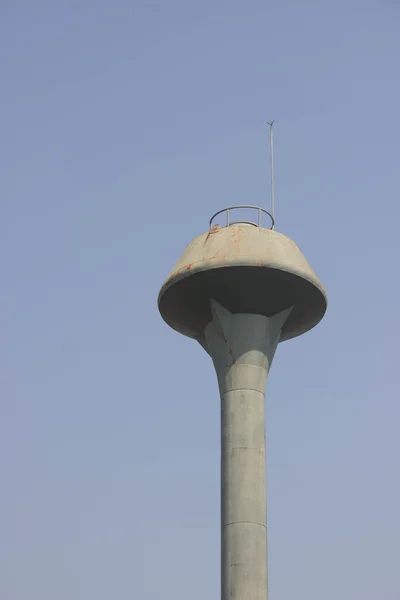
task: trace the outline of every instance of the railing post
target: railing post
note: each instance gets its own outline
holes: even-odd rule
[[[227,212],[227,227],[229,226],[230,222],[230,210],[228,207]]]

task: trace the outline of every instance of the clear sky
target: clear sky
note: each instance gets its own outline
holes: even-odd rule
[[[2,0],[0,7],[1,93],[0,130],[2,381],[0,428],[0,600],[219,600],[219,400],[212,362],[199,346],[169,329],[159,316],[156,302],[159,288],[186,244],[205,230],[211,213],[230,204],[269,204],[267,119],[275,118],[277,229],[295,238],[327,288],[330,304],[325,319],[314,331],[278,347],[267,391],[267,424],[270,600],[398,600],[400,596],[400,413],[398,375],[399,307],[400,6],[396,0],[280,1],[96,0]]]

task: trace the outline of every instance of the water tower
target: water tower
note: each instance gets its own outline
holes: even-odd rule
[[[268,374],[278,343],[300,335],[310,330],[322,319],[326,310],[327,298],[324,288],[299,248],[290,238],[274,230],[274,217],[261,207],[244,206],[222,209],[211,218],[208,230],[190,243],[161,288],[158,301],[160,313],[167,324],[180,333],[197,340],[211,357],[217,374],[221,403],[221,600],[267,600],[266,479],[265,393]],[[232,217],[245,209],[246,219],[237,221]],[[270,219],[270,229],[263,226],[265,218]],[[224,220],[222,225],[214,225],[216,217]],[[247,218],[253,212],[254,218]]]

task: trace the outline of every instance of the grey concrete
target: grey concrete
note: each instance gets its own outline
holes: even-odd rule
[[[266,472],[265,413],[265,392],[268,373],[281,333],[282,328],[292,309],[288,308],[270,318],[254,314],[233,314],[211,299],[212,321],[205,327],[205,339],[200,341],[212,357],[218,379],[221,402],[221,600],[267,600]]]
[[[265,391],[268,373],[278,343],[309,331],[323,318],[327,305],[327,296],[322,284],[298,247],[290,238],[272,230],[237,223],[223,228],[216,227],[194,239],[185,250],[160,290],[158,304],[163,319],[175,330],[198,341],[212,357],[218,378],[221,401],[221,543],[222,553],[221,600],[267,600],[266,475],[265,452]]]
[[[293,310],[284,325],[280,342],[307,332],[323,318],[327,304],[326,293],[319,279],[296,244],[288,237],[276,231],[262,228],[236,224],[200,235],[188,245],[162,287],[159,296],[159,308],[162,316],[169,325],[184,335],[198,339],[211,319],[210,298],[214,298],[233,313],[252,313],[269,317],[292,305]]]

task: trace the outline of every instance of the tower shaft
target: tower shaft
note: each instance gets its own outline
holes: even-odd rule
[[[218,378],[221,401],[221,600],[267,600],[266,474],[265,409],[265,392],[268,373],[280,336],[282,327],[291,309],[287,309],[270,318],[253,314],[233,314],[215,302],[211,301],[213,319],[205,329],[206,348],[212,357]]]

